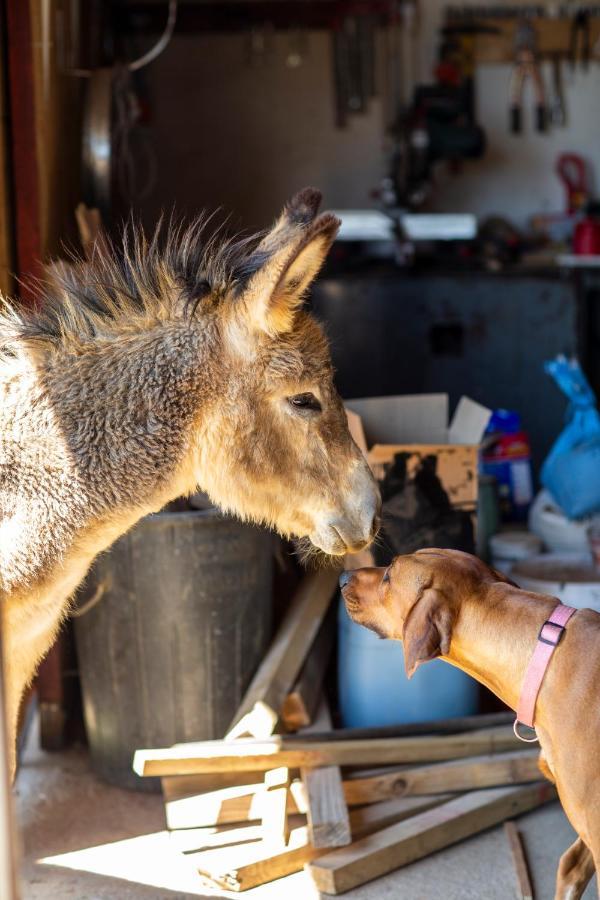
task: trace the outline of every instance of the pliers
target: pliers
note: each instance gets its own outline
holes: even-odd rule
[[[584,10],[579,10],[574,16],[571,24],[569,53],[571,69],[574,69],[579,59],[584,70],[588,68],[591,56],[590,29],[590,15],[588,11]]]
[[[515,133],[520,133],[522,129],[522,101],[524,85],[527,80],[531,80],[535,97],[536,127],[539,132],[545,131],[546,125],[546,110],[544,86],[536,55],[536,34],[532,23],[524,19],[518,23],[515,35],[515,63],[512,71],[510,83],[510,109],[511,131]]]

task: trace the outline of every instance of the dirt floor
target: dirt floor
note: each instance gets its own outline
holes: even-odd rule
[[[233,898],[241,895],[207,887],[169,842],[160,796],[131,793],[103,784],[91,772],[87,752],[81,748],[51,755],[39,751],[36,731],[33,727],[16,787],[16,805],[23,836],[23,900],[182,900],[189,898]],[[514,876],[507,844],[502,828],[496,828],[346,894],[349,900],[508,900],[516,896]],[[558,857],[575,837],[558,804],[553,804],[519,819],[535,884],[536,900],[551,900]],[[248,900],[315,900],[320,896],[304,871],[245,893]],[[586,890],[585,899],[596,896],[594,883]]]

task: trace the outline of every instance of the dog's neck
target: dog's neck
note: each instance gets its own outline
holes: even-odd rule
[[[537,636],[543,623],[557,604],[557,599],[521,591],[510,585],[497,583],[490,587],[483,596],[465,598],[461,604],[457,620],[453,628],[450,650],[444,659],[458,666],[487,687],[510,707],[516,709],[526,670],[534,648]]]

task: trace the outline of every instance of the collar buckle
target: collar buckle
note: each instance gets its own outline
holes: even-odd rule
[[[542,625],[538,634],[538,641],[551,646],[557,647],[564,635],[566,629],[565,626],[547,619]],[[544,636],[544,629],[547,628],[556,629],[556,631],[552,634]]]

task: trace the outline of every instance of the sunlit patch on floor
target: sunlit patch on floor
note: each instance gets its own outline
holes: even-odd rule
[[[181,892],[189,896],[224,898],[240,896],[234,893],[210,886],[197,872],[167,831],[161,831],[124,840],[84,848],[74,851],[38,859],[38,865],[57,867],[90,874],[114,878],[175,893]],[[246,892],[245,897],[263,900],[280,900],[284,883],[286,900],[318,900],[319,894],[305,872],[287,877],[284,882],[276,881]],[[216,829],[206,829],[204,833],[216,831]],[[204,845],[209,845],[211,841],[205,840]]]

